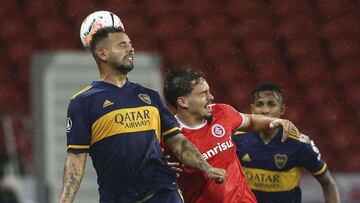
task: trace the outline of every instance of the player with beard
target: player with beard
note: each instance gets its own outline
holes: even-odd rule
[[[164,94],[167,100],[176,110],[176,117],[182,127],[184,135],[197,147],[204,158],[211,164],[217,167],[226,169],[228,176],[227,180],[221,185],[217,185],[212,181],[202,172],[186,166],[181,167],[183,171],[178,178],[180,187],[184,196],[185,202],[190,203],[249,203],[256,202],[255,197],[248,186],[236,154],[236,148],[231,139],[231,135],[235,129],[239,129],[247,131],[263,131],[279,127],[283,127],[283,140],[285,140],[291,131],[298,132],[295,126],[289,120],[271,118],[264,116],[244,114],[240,113],[230,106],[225,104],[211,104],[214,99],[203,73],[193,70],[185,68],[179,68],[172,71],[166,76],[164,88]]]
[[[87,87],[72,97],[68,108],[67,129],[67,143],[68,155],[65,162],[63,184],[63,190],[60,202],[73,202],[80,185],[84,172],[87,154],[90,154],[97,175],[98,189],[101,203],[125,203],[129,202],[166,203],[183,203],[182,198],[178,191],[178,185],[176,181],[176,175],[167,164],[159,144],[161,140],[172,150],[177,158],[190,167],[196,168],[206,173],[208,177],[218,183],[222,183],[226,178],[226,170],[211,167],[203,158],[199,152],[184,136],[178,123],[174,117],[167,109],[160,98],[158,92],[131,82],[127,79],[127,73],[134,68],[133,62],[134,52],[131,41],[121,27],[107,27],[97,30],[92,37],[91,50],[99,69],[100,77],[99,81],[94,81]]]

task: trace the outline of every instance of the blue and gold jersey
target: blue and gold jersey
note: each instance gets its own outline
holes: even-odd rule
[[[98,177],[97,181],[99,186],[100,202],[104,203],[127,202],[135,202],[163,188],[174,190],[178,188],[175,174],[167,165],[159,145],[160,139],[166,139],[181,132],[178,122],[165,106],[157,92],[134,83],[127,81],[122,88],[102,81],[93,81],[90,85],[72,97],[68,108],[67,127],[67,144],[68,152],[75,153],[89,153]]]
[[[302,170],[305,169],[315,176],[321,176],[326,172],[327,168],[326,164],[321,158],[319,151],[313,142],[306,135],[302,135],[298,138],[290,136],[285,142],[281,142],[282,130],[281,128],[277,135],[267,144],[264,143],[259,134],[252,132],[246,133],[236,132],[233,139],[237,146],[237,154],[245,173],[249,185],[256,196],[259,203],[301,203],[301,191],[299,187]]]

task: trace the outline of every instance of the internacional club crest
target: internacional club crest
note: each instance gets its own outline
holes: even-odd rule
[[[226,132],[223,126],[219,124],[214,124],[212,127],[211,132],[212,130],[212,135],[219,138],[224,136]]]

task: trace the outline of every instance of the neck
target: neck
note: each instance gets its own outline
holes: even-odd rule
[[[127,75],[120,72],[116,72],[111,70],[112,69],[108,69],[105,71],[100,71],[100,80],[114,85],[120,87],[121,87],[126,83]]]
[[[268,144],[277,134],[279,130],[280,129],[274,129],[270,130],[267,130],[269,131],[259,133],[259,134],[261,138],[264,142],[266,144]]]
[[[186,111],[178,110],[176,116],[178,120],[179,120],[185,125],[189,127],[195,127],[205,123],[206,121],[207,120],[202,117],[196,116],[192,114],[191,113]]]

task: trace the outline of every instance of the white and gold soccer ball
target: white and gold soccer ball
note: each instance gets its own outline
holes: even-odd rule
[[[124,26],[119,17],[115,14],[111,12],[107,11],[97,11],[93,13],[92,13],[86,17],[81,26],[80,31],[80,38],[82,43],[85,48],[89,48],[93,36],[96,32],[98,30],[101,28],[108,27],[118,27],[124,30],[125,32]]]

